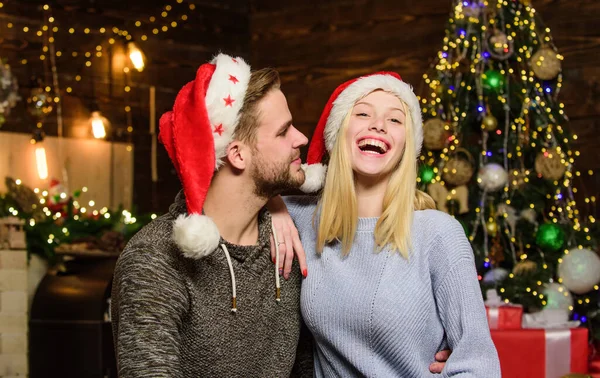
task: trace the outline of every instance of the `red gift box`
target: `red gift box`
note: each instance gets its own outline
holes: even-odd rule
[[[514,329],[521,329],[522,322],[523,308],[522,306],[510,305],[503,305],[498,307],[492,307],[486,306],[486,312],[490,329],[501,329],[505,330]]]
[[[503,378],[559,378],[568,373],[586,373],[588,369],[588,328],[573,328],[571,329],[532,329],[510,330],[491,330],[491,336],[498,352]]]
[[[596,352],[591,354],[593,355],[593,356],[589,363],[588,368],[588,373],[591,377],[596,378],[600,378],[600,356],[598,353],[598,346],[595,346],[596,350]]]

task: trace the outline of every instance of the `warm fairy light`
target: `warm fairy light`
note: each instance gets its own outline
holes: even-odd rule
[[[128,45],[128,54],[132,64],[134,67],[138,72],[142,72],[145,66],[145,60],[144,55],[134,42],[129,42]]]
[[[37,168],[38,176],[41,180],[44,180],[48,178],[48,169],[46,156],[46,152],[44,147],[37,147],[35,151],[36,159],[36,164]]]
[[[106,128],[108,125],[108,120],[104,117],[103,117],[99,111],[95,111],[91,113],[90,121],[92,128],[93,136],[97,139],[101,139],[106,137]]]

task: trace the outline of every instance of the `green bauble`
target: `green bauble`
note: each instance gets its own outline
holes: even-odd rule
[[[422,165],[419,169],[419,176],[421,180],[421,182],[428,184],[434,179],[435,175],[434,171],[432,167],[427,165]]]
[[[558,225],[551,223],[545,223],[539,227],[536,236],[536,244],[543,249],[554,251],[559,250],[563,245],[565,240],[565,236],[563,230]]]
[[[483,74],[484,82],[485,87],[492,90],[496,90],[504,84],[504,77],[499,71],[490,69],[491,70],[488,70]]]

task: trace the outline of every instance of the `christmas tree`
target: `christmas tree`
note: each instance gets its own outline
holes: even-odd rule
[[[562,83],[561,64],[563,59],[553,44],[550,30],[544,26],[528,0],[468,0],[455,2],[445,33],[443,44],[430,71],[424,75],[425,89],[421,91],[424,120],[424,151],[421,157],[419,185],[435,198],[438,208],[455,216],[462,224],[472,244],[483,291],[494,287],[504,301],[522,304],[529,313],[546,308],[561,308],[569,311],[571,318],[589,326],[595,339],[600,339],[600,332],[594,333],[596,324],[600,324],[598,293],[600,278],[600,259],[597,254],[598,229],[593,216],[582,213],[576,206],[574,181],[580,174],[573,165],[579,153],[571,147],[577,137],[570,132],[563,105],[558,99]],[[585,198],[586,202],[594,202],[596,198]]]

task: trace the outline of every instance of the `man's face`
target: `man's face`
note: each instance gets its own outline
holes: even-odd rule
[[[281,193],[286,190],[298,188],[305,181],[305,174],[301,167],[300,148],[308,143],[307,138],[292,125],[292,117],[285,96],[278,88],[269,92],[258,104],[258,115],[259,125],[256,135],[256,143],[253,147],[252,164],[250,171],[255,183],[255,193],[260,197],[270,198]]]

